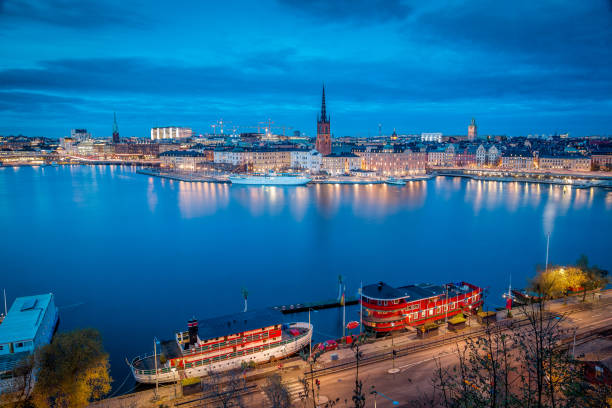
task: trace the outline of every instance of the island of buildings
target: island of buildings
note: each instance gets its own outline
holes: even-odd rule
[[[476,119],[472,119],[467,129],[467,135],[448,136],[438,132],[424,132],[420,134],[399,134],[394,130],[392,134],[373,137],[333,137],[330,117],[326,109],[325,89],[323,89],[320,112],[317,116],[316,137],[307,137],[297,130],[290,135],[274,134],[271,124],[256,132],[224,133],[223,123],[214,124],[214,134],[196,134],[191,128],[183,126],[153,127],[150,132],[150,138],[120,137],[115,115],[112,128],[112,138],[95,138],[85,129],[73,129],[71,135],[58,140],[42,137],[0,136],[0,163],[5,166],[26,165],[41,165],[53,163],[114,164],[134,164],[159,167],[167,171],[180,172],[196,172],[220,174],[280,171],[304,172],[317,177],[334,177],[342,175],[358,177],[393,177],[404,178],[422,175],[430,171],[454,169],[560,173],[574,172],[599,174],[612,171],[612,139],[603,136],[571,137],[567,134],[543,136],[533,135],[512,137],[478,134]]]

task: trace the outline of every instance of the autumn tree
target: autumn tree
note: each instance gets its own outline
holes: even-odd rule
[[[90,402],[101,398],[111,390],[110,382],[108,355],[103,349],[101,337],[98,331],[94,329],[81,329],[65,333],[57,334],[51,343],[40,348],[36,353],[36,363],[38,371],[36,384],[33,391],[32,400],[36,407],[66,407],[75,408],[88,406]]]
[[[588,258],[586,255],[582,254],[579,258],[576,263],[576,267],[583,271],[586,278],[583,287],[583,303],[586,299],[586,295],[587,291],[596,289],[601,288],[607,285],[610,281],[608,270],[604,270],[595,265],[590,266]]]

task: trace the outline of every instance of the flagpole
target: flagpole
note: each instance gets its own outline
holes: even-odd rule
[[[342,301],[343,307],[343,328],[342,333],[344,338],[345,336],[345,331],[346,327],[345,318],[345,312],[346,306],[345,308],[346,303],[345,294],[345,286],[344,284],[343,291]]]
[[[362,297],[363,285],[361,280],[360,285],[360,297],[359,301],[360,305],[360,336],[362,332],[362,318],[363,310],[362,301]]]

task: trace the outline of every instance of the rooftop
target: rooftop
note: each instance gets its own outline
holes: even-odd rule
[[[260,309],[251,311],[237,313],[201,320],[198,321],[200,339],[205,340],[262,328],[278,324],[283,324],[284,316],[279,310],[271,309]]]
[[[49,306],[53,301],[53,294],[44,294],[17,298],[13,303],[6,316],[0,325],[0,344],[23,340],[30,340],[34,339],[45,312]]]

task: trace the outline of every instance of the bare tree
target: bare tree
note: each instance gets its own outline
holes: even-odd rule
[[[201,383],[204,396],[214,400],[219,401],[220,406],[224,408],[235,407],[243,407],[242,394],[246,387],[246,381],[244,371],[240,369],[233,369],[222,373],[213,371],[209,372],[207,376],[202,378]]]
[[[291,397],[289,392],[285,386],[282,382],[282,377],[278,374],[274,374],[266,379],[266,382],[263,388],[264,393],[270,402],[272,408],[286,408],[290,407],[291,403]]]
[[[366,398],[365,394],[363,391],[363,386],[362,382],[359,378],[359,368],[360,362],[363,357],[363,353],[360,349],[363,341],[363,336],[362,335],[358,336],[353,336],[353,340],[351,345],[351,349],[354,353],[356,364],[356,371],[355,386],[352,398],[355,408],[362,408],[365,406]]]
[[[5,391],[0,396],[0,406],[11,408],[31,407],[30,394],[32,390],[33,382],[33,372],[35,364],[35,359],[34,355],[30,355],[19,361],[12,371],[13,378],[9,380],[6,380],[9,385]]]

